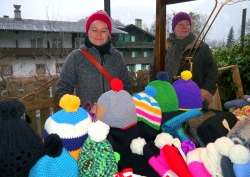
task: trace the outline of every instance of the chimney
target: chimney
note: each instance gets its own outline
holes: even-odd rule
[[[21,11],[19,10],[21,6],[22,5],[17,5],[13,4],[14,8],[15,8],[14,13],[14,18],[18,20],[21,20]]]
[[[9,18],[9,16],[7,15],[2,16],[5,18]]]
[[[140,28],[142,28],[142,19],[135,19],[135,25]]]

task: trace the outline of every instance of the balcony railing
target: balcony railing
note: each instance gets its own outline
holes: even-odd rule
[[[155,43],[153,42],[119,42],[117,41],[115,45],[116,48],[155,48]]]
[[[29,56],[33,57],[38,56],[48,56],[46,57],[53,56],[62,56],[60,57],[66,56],[75,49],[73,48],[0,48],[0,58],[8,56],[12,57],[25,56]]]

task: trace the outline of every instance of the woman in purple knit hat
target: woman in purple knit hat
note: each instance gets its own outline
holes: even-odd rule
[[[218,79],[218,68],[211,51],[209,47],[205,42],[199,41],[195,44],[197,38],[191,30],[192,26],[192,22],[190,17],[187,13],[183,12],[179,12],[173,17],[172,22],[172,29],[173,33],[170,33],[168,38],[166,40],[166,48],[165,67],[165,71],[168,72],[170,84],[175,81],[173,77],[175,76],[179,76],[182,71],[190,69],[190,65],[188,61],[185,61],[185,57],[192,56],[194,51],[196,50],[193,59],[192,80],[199,86],[201,93],[203,101],[203,109],[207,109],[210,102],[211,102],[217,88],[216,84]],[[150,79],[151,81],[155,80],[154,65],[154,58],[150,68]],[[194,45],[194,47],[191,53],[190,51]]]

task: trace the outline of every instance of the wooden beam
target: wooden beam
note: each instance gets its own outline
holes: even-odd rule
[[[194,0],[161,0],[161,4],[164,5],[168,5],[173,4],[187,2],[192,1]]]

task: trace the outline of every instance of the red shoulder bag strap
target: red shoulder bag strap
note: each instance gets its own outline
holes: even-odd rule
[[[106,78],[109,82],[112,80],[112,77],[108,72],[100,63],[96,61],[94,57],[88,52],[82,49],[79,49],[93,65],[95,65],[98,70],[99,68],[99,70]]]

